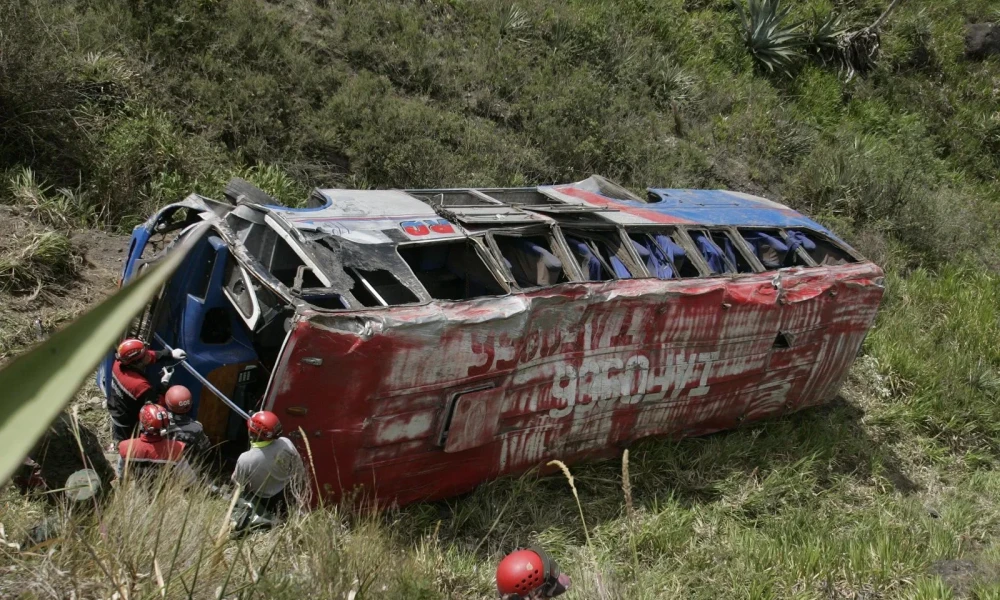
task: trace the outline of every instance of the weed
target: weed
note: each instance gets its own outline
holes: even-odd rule
[[[496,17],[499,34],[501,38],[513,36],[518,36],[530,26],[530,22],[524,11],[515,3],[507,3],[498,6]]]
[[[841,38],[846,34],[848,29],[844,23],[842,14],[831,12],[821,19],[818,13],[813,14],[813,27],[809,35],[812,49],[824,64],[835,62],[839,51]]]
[[[693,100],[696,94],[695,87],[697,82],[693,76],[666,57],[658,57],[652,66],[648,68],[646,76],[652,99],[662,109],[668,109],[674,105],[687,103]]]
[[[581,524],[589,547],[590,542],[590,538],[585,518],[574,479],[569,469],[562,461],[556,460],[548,462],[548,465],[558,467],[565,477],[571,489],[573,496],[576,501],[580,516]]]

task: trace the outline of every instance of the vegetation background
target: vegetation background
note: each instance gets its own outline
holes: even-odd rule
[[[842,399],[831,406],[711,438],[643,443],[632,449],[625,482],[618,461],[573,469],[587,524],[583,525],[565,479],[528,477],[491,483],[467,497],[365,517],[334,508],[295,517],[284,527],[239,543],[217,539],[227,501],[167,484],[158,495],[124,485],[102,516],[60,515],[76,524],[63,539],[25,553],[13,547],[45,508],[6,489],[0,514],[0,597],[58,597],[491,598],[494,561],[518,544],[544,543],[575,580],[568,598],[1000,598],[1000,253],[1000,60],[964,58],[965,23],[1000,21],[1000,10],[992,0],[902,0],[883,25],[874,68],[851,77],[818,48],[816,33],[833,13],[854,30],[875,22],[888,0],[809,0],[790,3],[786,25],[804,20],[799,59],[772,73],[750,53],[739,31],[740,13],[729,0],[439,0],[25,0],[0,3],[0,355],[9,357],[113,288],[124,233],[157,207],[195,191],[217,197],[230,176],[243,176],[290,204],[316,186],[387,187],[511,186],[570,181],[598,173],[640,192],[645,186],[729,188],[774,198],[817,218],[887,269],[887,298]],[[76,410],[97,415],[92,389],[83,391]]]

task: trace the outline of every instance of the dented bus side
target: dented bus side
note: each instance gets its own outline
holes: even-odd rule
[[[500,475],[520,473],[555,457],[568,462],[610,455],[641,437],[701,435],[824,402],[835,396],[873,321],[883,292],[881,271],[824,228],[783,205],[731,192],[651,189],[646,201],[598,177],[574,184],[534,188],[390,191],[318,190],[304,210],[246,201],[226,205],[193,195],[181,203],[188,213],[178,223],[213,217],[216,223],[132,331],[188,351],[190,368],[177,379],[195,392],[197,415],[214,441],[243,445],[241,412],[267,408],[278,412],[290,437],[303,447],[307,436],[320,490],[336,498],[360,486],[374,501],[402,503],[448,497]],[[161,212],[137,235],[155,238]],[[144,253],[133,251],[125,268],[127,279]]]

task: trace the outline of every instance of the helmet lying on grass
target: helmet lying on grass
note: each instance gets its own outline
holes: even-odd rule
[[[561,573],[555,561],[543,550],[536,548],[518,549],[507,555],[497,566],[496,578],[498,591],[504,600],[530,600],[555,597],[568,590],[570,583],[569,577]]]

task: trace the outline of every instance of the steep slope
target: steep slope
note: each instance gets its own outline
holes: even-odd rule
[[[110,595],[119,589],[106,574],[159,594],[148,556],[175,556],[186,586],[213,597],[218,586],[255,581],[264,596],[492,598],[490,563],[518,543],[539,542],[551,548],[577,585],[568,598],[940,598],[952,593],[997,598],[1000,467],[1000,284],[997,249],[1000,155],[1000,58],[965,58],[965,25],[1000,20],[991,0],[901,1],[884,23],[874,69],[849,79],[822,56],[811,56],[780,77],[760,68],[739,40],[737,12],[728,0],[504,1],[182,0],[169,4],[144,0],[35,0],[0,5],[0,201],[30,216],[32,236],[49,230],[71,240],[92,230],[124,231],[152,209],[194,190],[217,195],[230,175],[243,175],[286,202],[301,198],[311,186],[405,187],[549,183],[600,173],[630,187],[723,187],[769,196],[810,214],[842,234],[889,271],[886,304],[839,404],[747,430],[674,444],[653,441],[630,450],[628,491],[622,490],[621,463],[603,463],[575,471],[587,533],[563,479],[501,481],[441,506],[419,506],[372,520],[324,510],[256,539],[244,561],[233,547],[208,567],[225,500],[178,490],[152,498],[140,489],[120,493],[99,527],[81,526],[80,543],[66,543],[49,559],[11,553],[0,555],[0,593]],[[890,3],[886,0],[810,0],[793,4],[788,21],[821,19],[836,10],[850,29],[874,23]],[[0,353],[30,342],[38,304],[30,304],[3,326]],[[11,497],[0,508],[9,535],[25,530],[38,505]],[[34,302],[61,309],[86,304],[88,295],[43,287]],[[6,316],[38,287],[22,286],[0,301]],[[114,286],[114,264],[93,283],[77,283],[86,290]],[[167,527],[138,517],[149,509],[166,516]],[[206,564],[197,585],[189,577],[200,560]],[[15,256],[22,246],[5,244],[2,258]],[[79,269],[72,250],[60,263]],[[134,545],[136,555],[121,552],[124,538]],[[274,548],[266,577],[259,567]]]

